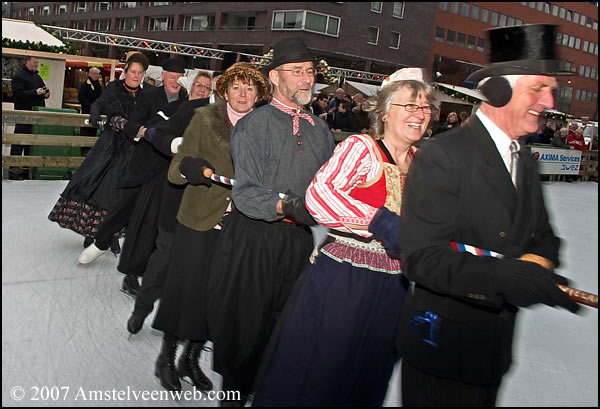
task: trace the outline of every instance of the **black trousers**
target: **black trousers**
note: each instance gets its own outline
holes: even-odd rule
[[[495,406],[496,398],[499,385],[477,385],[469,384],[453,379],[443,378],[432,375],[422,371],[403,359],[402,364],[402,405],[405,407],[432,407],[447,406],[470,407],[482,406],[491,407]]]
[[[135,207],[136,201],[140,191],[140,187],[123,189],[123,195],[121,199],[114,208],[110,210],[97,230],[95,237],[95,245],[102,250],[106,250],[110,247],[114,234],[118,233],[122,228],[126,226],[132,214]]]
[[[170,258],[174,235],[175,234],[159,226],[158,229],[158,235],[156,241],[156,248],[150,256],[143,277],[142,285],[136,299],[133,314],[146,317],[153,311],[154,302],[161,297],[168,273]]]

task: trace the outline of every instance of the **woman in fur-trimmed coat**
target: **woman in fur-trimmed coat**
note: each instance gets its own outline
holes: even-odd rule
[[[152,327],[164,332],[162,347],[156,363],[155,373],[159,378],[162,386],[169,390],[182,390],[178,377],[188,377],[197,388],[206,391],[212,389],[212,383],[202,372],[198,364],[198,359],[205,341],[209,339],[206,321],[206,283],[213,249],[221,229],[221,222],[229,210],[231,201],[231,186],[213,182],[202,173],[205,168],[211,168],[217,175],[234,178],[234,170],[230,147],[230,138],[234,124],[251,110],[256,101],[265,97],[268,90],[266,79],[249,63],[235,63],[217,81],[216,91],[221,98],[216,103],[197,109],[183,136],[183,142],[171,162],[168,176],[170,182],[186,186],[177,216],[178,223],[175,232],[167,281],[161,297],[161,303]],[[186,347],[175,371],[175,359],[178,340],[187,340]]]

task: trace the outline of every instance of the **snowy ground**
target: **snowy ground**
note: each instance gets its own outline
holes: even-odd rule
[[[179,402],[159,395],[162,390],[153,374],[154,361],[158,353],[162,334],[149,328],[153,315],[147,319],[145,328],[137,335],[128,339],[126,322],[133,308],[132,300],[119,291],[122,277],[116,270],[117,259],[108,253],[89,266],[80,266],[76,260],[82,248],[82,238],[46,219],[67,181],[28,181],[16,182],[4,180],[2,184],[2,406],[219,406],[204,395],[183,397]],[[521,311],[516,334],[514,364],[505,379],[497,402],[499,406],[598,406],[598,311],[587,307],[578,317],[563,310],[537,306]],[[574,287],[598,294],[598,184],[593,182],[571,183],[551,182],[543,184],[547,203],[556,234],[563,238],[562,265],[557,272],[572,278]],[[391,380],[386,406],[399,406],[398,375]],[[211,371],[211,353],[204,353],[200,364],[219,389],[221,376]],[[184,384],[184,391],[191,391],[190,385]]]

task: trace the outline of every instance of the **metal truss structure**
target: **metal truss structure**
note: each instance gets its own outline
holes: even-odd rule
[[[131,37],[108,33],[96,32],[46,25],[42,26],[50,30],[55,34],[66,40],[73,41],[84,42],[135,49],[145,50],[154,52],[173,53],[182,55],[220,60],[224,60],[224,55],[228,53],[233,53],[243,55],[250,58],[253,62],[259,59],[271,59],[269,57],[231,51],[227,51],[192,45]],[[388,75],[329,66],[330,76],[347,79],[366,80],[376,82],[382,82]]]

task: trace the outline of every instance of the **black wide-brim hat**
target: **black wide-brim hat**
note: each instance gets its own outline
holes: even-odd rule
[[[163,71],[186,74],[185,73],[185,65],[183,60],[178,58],[169,58],[163,62],[162,67]]]
[[[143,67],[144,71],[146,71],[147,70],[149,65],[149,61],[147,57],[143,54],[139,52],[135,52],[135,53],[130,54],[126,62],[125,70],[126,69],[134,62],[140,63]]]
[[[490,65],[475,72],[469,76],[467,80],[476,83],[485,78],[506,75],[546,75],[550,76],[561,75],[572,75],[571,72],[559,70],[559,62],[556,56],[556,25],[546,24],[530,24],[528,25],[505,27],[487,30],[490,44]]]
[[[309,61],[314,63],[315,59],[310,53],[302,38],[298,37],[287,37],[276,42],[273,46],[273,58],[269,64],[262,68],[262,70],[265,74],[281,65],[288,63],[296,63]]]

